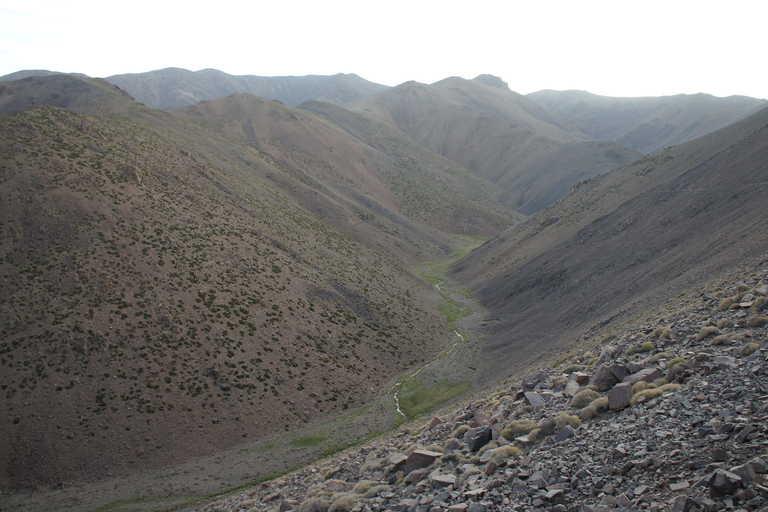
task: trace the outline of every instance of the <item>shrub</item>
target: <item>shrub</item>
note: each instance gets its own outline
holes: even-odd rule
[[[595,417],[600,411],[608,409],[609,400],[608,397],[601,397],[594,400],[580,411],[579,415],[582,420],[585,421],[589,420]]]
[[[521,436],[529,434],[534,429],[537,427],[536,423],[530,420],[523,419],[512,421],[508,427],[501,431],[501,435],[505,438],[511,441]]]
[[[660,388],[651,388],[639,392],[632,397],[630,401],[630,405],[635,406],[641,398],[648,400],[652,399],[663,394],[663,390]]]
[[[510,458],[518,458],[522,455],[520,449],[514,446],[510,445],[506,445],[496,449],[493,453],[490,460],[498,464],[500,464]]]
[[[751,342],[743,345],[739,348],[739,357],[747,357],[756,351],[759,347],[758,343]]]
[[[428,446],[427,445],[426,450],[432,451],[440,453],[445,453],[445,449],[441,446],[436,444],[432,444]]]
[[[701,328],[696,338],[697,341],[701,341],[705,338],[714,334],[718,331],[718,327],[709,325],[711,326],[705,326]]]
[[[387,485],[383,484],[379,484],[370,488],[364,495],[364,499],[368,499],[372,498],[383,492],[387,491],[391,488]]]
[[[358,495],[347,493],[341,493],[334,495],[331,499],[332,503],[326,512],[348,512],[354,507],[355,503],[362,498]]]
[[[378,483],[370,480],[360,480],[354,485],[353,490],[355,493],[362,494],[366,493],[373,487]]]
[[[676,357],[667,362],[667,367],[670,368],[674,366],[674,365],[679,363],[683,363],[687,360],[681,357]]]
[[[644,363],[647,364],[654,364],[658,362],[659,360],[663,359],[668,358],[672,355],[668,352],[664,351],[665,352],[660,352],[656,354],[645,359]]]
[[[745,338],[743,334],[728,333],[726,334],[718,335],[710,341],[710,345],[714,346],[729,343],[734,340],[741,339]]]
[[[570,365],[563,369],[561,372],[562,375],[570,375],[571,373],[583,371],[586,368],[585,365],[576,364],[574,365]]]
[[[680,362],[672,366],[668,371],[667,376],[669,380],[675,380],[681,374],[686,370],[690,368],[688,364],[684,362]],[[662,389],[665,386],[661,386]]]
[[[577,409],[581,409],[589,404],[596,399],[600,398],[602,395],[598,392],[590,388],[586,388],[578,392],[573,398],[570,403],[570,406]]]
[[[328,512],[328,506],[327,502],[317,498],[310,498],[303,501],[299,507],[299,512]]]
[[[451,435],[451,437],[456,438],[458,438],[464,435],[471,428],[467,425],[461,425],[455,429]]]
[[[485,451],[492,450],[499,447],[499,443],[497,441],[493,440],[492,440],[482,447],[477,453],[477,455],[482,455]]]
[[[722,300],[721,300],[718,306],[718,311],[727,311],[734,303],[734,301],[732,297],[728,297]]]
[[[760,297],[755,300],[753,305],[751,306],[749,311],[752,316],[760,312],[766,308],[768,304],[768,299],[765,297]]]
[[[528,438],[531,442],[535,443],[539,443],[545,438],[547,434],[545,433],[543,429],[539,428],[535,428],[528,433]]]
[[[633,354],[649,352],[655,349],[655,345],[651,342],[647,342],[639,343],[627,349],[626,354],[629,355],[633,355]],[[657,332],[659,329],[663,329],[658,327]],[[654,335],[656,332],[654,330]]]
[[[573,428],[577,428],[581,424],[581,420],[575,416],[568,414],[563,412],[556,415],[554,419],[556,428],[559,430],[567,425]]]

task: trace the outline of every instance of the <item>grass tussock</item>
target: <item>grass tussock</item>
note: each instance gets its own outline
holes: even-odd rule
[[[657,347],[651,342],[647,341],[642,343],[639,343],[631,347],[626,351],[626,355],[632,355],[640,353],[646,353],[652,351]]]
[[[573,398],[570,403],[570,406],[577,409],[582,409],[587,406],[595,400],[603,396],[595,390],[589,388],[585,388],[578,392]]]
[[[598,414],[602,411],[608,409],[609,401],[608,397],[601,397],[594,400],[580,411],[579,415],[582,421],[587,421],[592,419]]]
[[[327,512],[349,512],[362,497],[359,495],[348,493],[341,493],[334,495],[331,499],[332,502]]]
[[[700,330],[696,337],[696,341],[701,341],[706,338],[713,335],[718,332],[719,329],[715,326],[710,325],[708,326],[703,326]]]
[[[520,449],[514,446],[510,445],[505,445],[494,450],[490,460],[498,464],[501,464],[511,458],[517,459],[521,457],[522,453]]]
[[[672,368],[675,365],[679,363],[685,363],[686,361],[684,358],[680,357],[676,357],[668,361],[667,366],[668,368]]]
[[[512,421],[508,427],[502,430],[501,435],[506,439],[511,441],[517,438],[528,434],[537,427],[536,423],[530,420],[522,419]]]
[[[749,318],[747,322],[747,326],[752,328],[761,327],[768,325],[768,315],[756,315]]]
[[[581,420],[575,416],[564,412],[557,414],[554,418],[556,430],[560,430],[567,425],[574,429],[579,427],[581,424]]]
[[[746,344],[745,344],[740,347],[738,352],[740,357],[747,357],[754,353],[759,347],[758,343],[751,342]]]

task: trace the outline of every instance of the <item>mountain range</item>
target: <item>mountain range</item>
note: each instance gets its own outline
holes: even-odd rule
[[[591,136],[603,140],[608,140],[636,150],[645,154],[656,152],[671,146],[692,140],[742,119],[768,106],[768,101],[743,96],[717,97],[707,94],[683,94],[671,96],[627,98],[601,96],[578,90],[563,91],[543,90],[527,95],[531,100],[557,115],[574,123]]]
[[[666,297],[681,297],[729,268],[765,258],[768,243],[764,199],[768,173],[768,110],[758,101],[707,98],[707,109],[683,96],[646,110],[664,126],[690,126],[670,133],[675,147],[644,155],[661,140],[630,107],[596,110],[594,116],[570,118],[544,105],[545,97],[563,106],[556,93],[519,96],[497,77],[449,78],[431,85],[409,82],[388,89],[350,75],[264,79],[171,69],[114,80],[46,72],[23,72],[0,79],[0,276],[0,370],[6,415],[1,421],[0,489],[6,492],[164,467],[345,414],[397,387],[400,376],[420,371],[437,356],[443,363],[452,353],[456,313],[439,292],[444,277],[467,288],[487,313],[473,336],[483,349],[473,360],[454,363],[476,367],[471,389],[527,371],[536,361],[579,345],[602,343],[593,336],[653,310]],[[457,249],[486,240],[431,283],[418,277],[417,265],[449,259]],[[593,135],[599,116],[625,127],[636,147]],[[261,98],[242,87],[268,86]],[[393,409],[382,421],[390,428],[397,415]],[[445,372],[442,382],[455,382],[459,373]]]

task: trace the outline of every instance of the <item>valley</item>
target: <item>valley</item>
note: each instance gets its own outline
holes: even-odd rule
[[[768,111],[761,100],[683,96],[637,102],[547,91],[523,97],[493,75],[382,87],[350,74],[330,77],[233,77],[214,70],[193,73],[174,68],[110,81],[72,74],[23,72],[0,82],[0,381],[4,414],[0,419],[0,497],[2,510],[232,510],[383,512],[390,506],[413,512],[519,510],[569,504],[586,511],[626,481],[597,475],[591,497],[571,481],[530,480],[559,445],[544,406],[527,393],[538,389],[561,417],[576,392],[607,401],[594,381],[609,363],[634,373],[656,369],[667,379],[635,388],[673,410],[661,393],[680,390],[710,397],[710,357],[732,357],[728,379],[741,379],[746,368],[761,372],[768,344],[765,263],[768,252]],[[580,440],[630,416],[597,406],[569,426]],[[758,396],[738,405],[738,424],[757,424],[767,411]],[[751,510],[766,504],[759,478],[732,499]],[[474,435],[487,433],[506,458],[482,461]],[[400,466],[415,453],[441,462],[430,473]],[[644,496],[673,500],[662,481],[659,490],[637,495],[638,509],[663,510]],[[732,457],[741,464],[760,456],[763,432],[756,429],[749,450]],[[700,478],[732,467],[711,461],[690,470]],[[512,435],[520,421],[553,435]],[[141,90],[162,109],[135,100]],[[286,94],[287,101],[252,94]]]

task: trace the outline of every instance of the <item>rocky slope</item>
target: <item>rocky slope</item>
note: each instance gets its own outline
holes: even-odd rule
[[[707,136],[645,158],[626,167],[578,184],[566,198],[480,247],[453,266],[455,279],[468,285],[491,313],[484,329],[488,345],[501,369],[521,361],[546,347],[558,347],[564,334],[575,334],[596,325],[618,325],[630,319],[659,296],[673,296],[710,275],[716,275],[744,259],[763,255],[768,248],[765,226],[768,218],[763,198],[768,176],[768,109]]]
[[[521,379],[510,379],[485,396],[414,423],[386,438],[202,508],[209,512],[241,510],[318,512],[343,511],[473,512],[525,510],[592,511],[669,510],[673,511],[762,510],[768,505],[768,337],[768,258],[740,271],[728,272],[724,281],[692,291],[648,312],[648,319],[623,326],[622,330],[590,333],[577,350]]]
[[[721,98],[701,93],[692,95],[682,94],[673,96],[629,98],[600,96],[584,91],[560,91],[544,90],[526,95],[533,101],[562,118],[570,121],[596,139],[611,141],[644,153],[651,153],[692,140],[726,126],[755,113],[768,105],[767,100],[738,96]]]

